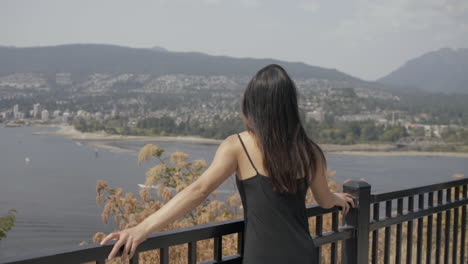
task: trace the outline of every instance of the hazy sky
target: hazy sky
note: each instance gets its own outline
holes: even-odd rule
[[[135,47],[147,47],[160,46],[175,51],[197,51],[215,55],[225,55],[237,57],[273,58],[291,61],[300,61],[313,65],[336,69],[367,80],[373,80],[386,75],[409,59],[443,47],[468,48],[468,0],[287,0],[125,0],[0,0],[0,45],[29,46],[41,46],[74,43],[101,43]]]

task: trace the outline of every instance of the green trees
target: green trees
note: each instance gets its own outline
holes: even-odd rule
[[[82,132],[92,132],[102,130],[106,129],[105,128],[105,126],[100,122],[96,120],[93,120],[87,121],[83,119],[79,119],[73,123],[75,128],[76,129]]]
[[[144,129],[150,129],[154,135],[155,134],[159,135],[166,134],[170,134],[175,133],[178,131],[178,127],[175,122],[174,118],[168,117],[169,116],[164,116],[160,118],[153,117],[144,119],[138,122],[137,127],[137,128]]]
[[[15,214],[17,213],[16,209],[10,209],[8,213],[9,214],[5,216],[0,218],[0,240],[6,237],[6,232],[10,231],[14,225],[16,218]]]
[[[74,125],[77,130],[84,132],[90,132],[103,130],[109,134],[113,134],[147,136],[197,136],[216,139],[223,139],[230,135],[243,131],[245,128],[241,118],[237,117],[223,118],[216,116],[207,121],[202,121],[195,119],[190,119],[181,121],[169,116],[158,117],[154,117],[142,119],[133,127],[127,126],[128,120],[122,119],[109,120],[102,122],[91,120],[87,121],[82,119],[75,121]],[[304,123],[305,130],[312,139],[318,143],[325,144],[342,144],[346,145],[353,144],[376,143],[386,143],[398,141],[400,138],[410,136],[425,136],[424,128],[412,128],[408,131],[404,126],[398,125],[387,125],[379,124],[372,120],[360,121],[336,122],[332,115],[325,115],[324,120],[320,122],[313,120]],[[461,128],[456,129],[452,128],[442,133],[442,138],[450,142],[461,142],[468,146],[468,130]]]
[[[372,121],[362,121],[340,122],[331,122],[330,120],[323,122],[319,122],[312,120],[305,124],[305,128],[310,137],[319,143],[338,144],[353,144],[379,142],[395,142],[400,138],[408,135],[406,129],[401,126],[389,126],[385,128],[383,125],[377,125]]]
[[[405,128],[401,126],[394,126],[386,129],[381,137],[382,140],[385,141],[395,142],[396,141],[400,138],[403,137],[408,136],[408,133],[407,133]]]
[[[468,130],[463,128],[450,128],[442,132],[442,137],[448,142],[461,142],[466,145],[468,145]]]

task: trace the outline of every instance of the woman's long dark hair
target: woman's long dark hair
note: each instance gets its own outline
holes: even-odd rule
[[[248,84],[243,97],[242,112],[246,129],[257,137],[256,142],[263,155],[263,165],[273,185],[273,191],[296,193],[297,189],[297,176],[306,177],[307,182],[310,187],[312,180],[317,174],[325,174],[327,165],[324,154],[320,147],[307,136],[300,119],[297,100],[297,90],[295,84],[282,67],[273,63],[258,71]]]

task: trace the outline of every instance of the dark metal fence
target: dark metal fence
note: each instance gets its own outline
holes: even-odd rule
[[[467,263],[467,241],[466,237],[468,196],[467,190],[468,179],[460,179],[442,183],[378,194],[371,194],[371,185],[362,181],[351,181],[343,185],[344,192],[351,193],[355,198],[356,208],[352,208],[342,221],[343,225],[339,224],[339,207],[325,209],[315,205],[307,207],[307,216],[315,221],[315,234],[312,234],[316,247],[317,263],[322,263],[325,256],[331,263],[401,263],[402,258],[407,263]],[[169,264],[169,247],[184,244],[188,245],[187,264],[197,263],[197,241],[214,239],[213,259],[201,263],[241,263],[242,257],[244,223],[241,218],[226,221],[155,233],[140,245],[130,263],[138,263],[138,252],[159,249],[161,264]],[[0,260],[1,263],[35,263],[80,263],[89,262],[104,263],[115,242],[102,246],[94,244],[47,251],[40,253]],[[237,234],[237,254],[223,256],[222,236]],[[331,230],[324,231],[324,217],[331,220]],[[406,243],[403,243],[403,224],[406,224]],[[338,244],[341,244],[341,255],[338,255]],[[383,229],[383,242],[379,238]],[[392,228],[396,232],[392,240]],[[419,207],[415,208],[416,199]],[[329,250],[323,250],[326,245]],[[445,226],[441,225],[445,219]]]
[[[378,245],[379,237],[378,231],[383,228],[385,232],[383,263],[390,263],[392,228],[396,226],[394,263],[401,263],[402,258],[405,257],[406,263],[468,263],[466,255],[468,245],[466,240],[468,195],[467,191],[468,179],[461,179],[448,182],[386,193],[371,195],[370,201],[363,205],[367,208],[373,207],[373,215],[368,227],[364,231],[372,232],[371,263],[378,263],[379,257]],[[406,221],[406,245],[402,245],[402,225]],[[380,210],[384,202],[385,218],[380,217]],[[396,201],[396,215],[392,210]],[[414,224],[417,219],[417,229],[414,231]],[[403,257],[402,249],[406,249],[406,253]],[[434,228],[434,216],[437,220]],[[444,220],[446,227],[441,227]],[[414,208],[417,199],[417,209]],[[445,218],[442,216],[445,211]]]

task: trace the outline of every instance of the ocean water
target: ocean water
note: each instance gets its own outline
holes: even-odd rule
[[[15,227],[7,234],[7,238],[0,240],[0,260],[5,257],[76,245],[83,241],[90,243],[95,232],[111,232],[115,226],[111,223],[107,225],[103,224],[100,217],[102,208],[96,205],[96,180],[107,180],[111,187],[122,187],[124,191],[138,193],[138,185],[145,182],[145,171],[156,163],[137,164],[137,155],[130,153],[119,153],[99,148],[97,156],[94,147],[86,145],[83,141],[69,139],[56,135],[32,135],[38,131],[56,131],[54,127],[24,127],[8,128],[0,126],[0,217],[6,215],[10,208],[18,209]],[[347,178],[356,179],[363,177],[372,185],[372,192],[377,193],[413,187],[450,180],[454,173],[468,174],[468,158],[420,156],[356,156],[332,154],[326,154],[329,168],[336,171],[335,179],[341,184]],[[209,165],[218,145],[177,142],[151,142],[166,150],[166,152],[183,151],[189,154],[192,159],[205,159]],[[137,150],[149,142],[127,141],[113,141],[106,143],[123,148]],[[218,188],[220,198],[235,191],[234,175]]]

